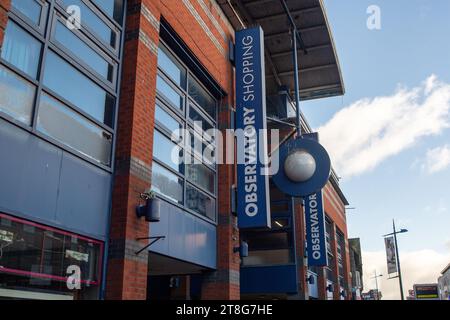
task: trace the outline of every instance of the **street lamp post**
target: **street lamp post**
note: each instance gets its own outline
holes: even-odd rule
[[[397,234],[400,233],[404,233],[409,231],[406,229],[402,229],[398,231],[396,231],[395,222],[393,219],[393,233],[387,234],[383,236],[386,237],[392,235],[394,236],[394,241],[396,253],[396,260],[398,273],[400,292],[401,296],[401,300],[404,300],[404,294],[403,289],[402,276],[401,271],[399,254],[397,240]]]
[[[374,277],[371,278],[374,279],[375,279],[376,285],[377,295],[379,291],[377,278],[380,277],[384,276],[381,274],[379,274],[377,275],[376,269],[374,272]]]

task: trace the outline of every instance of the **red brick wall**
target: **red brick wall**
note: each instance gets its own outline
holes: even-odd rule
[[[146,241],[136,241],[137,237],[147,237],[149,233],[149,224],[143,219],[138,219],[135,212],[136,206],[140,204],[139,194],[147,190],[150,186],[155,97],[157,55],[149,43],[157,46],[159,39],[159,32],[141,13],[141,6],[142,2],[155,17],[159,17],[159,1],[128,0],[127,17],[124,50],[122,82],[118,120],[116,157],[115,162],[115,178],[113,192],[111,231],[106,293],[106,299],[146,299],[148,253],[145,251],[138,256],[134,253],[145,245]]]
[[[215,8],[209,1],[205,1],[206,6],[202,7],[198,1],[188,0],[128,0],[128,7],[124,59],[117,140],[115,178],[113,197],[110,258],[107,277],[107,299],[145,299],[147,282],[147,253],[143,253],[139,256],[132,255],[134,250],[145,245],[145,241],[139,244],[135,238],[148,236],[149,228],[145,221],[136,218],[135,208],[139,203],[139,193],[150,187],[151,170],[157,58],[149,47],[154,49],[159,44],[159,32],[154,20],[165,19],[217,82],[229,94],[221,103],[219,114],[219,128],[229,128],[231,123],[230,110],[234,100],[232,67],[228,60],[228,38],[234,36]],[[233,248],[239,245],[239,235],[236,227],[236,218],[231,215],[231,186],[234,180],[234,171],[231,165],[220,165],[219,170],[218,204],[219,210],[217,243],[218,243],[217,271],[205,274],[202,291],[202,299],[240,299],[239,280],[239,255],[233,252]],[[154,19],[149,20],[148,11]],[[204,22],[199,23],[198,18]]]
[[[0,0],[0,49],[3,43],[4,31],[6,27],[7,19],[7,12],[9,11],[10,5],[10,0]]]

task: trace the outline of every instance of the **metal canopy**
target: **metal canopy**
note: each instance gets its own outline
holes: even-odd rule
[[[344,94],[344,86],[339,64],[324,7],[322,0],[286,0],[290,13],[295,22],[300,34],[302,42],[299,43],[299,52],[298,59],[299,63],[300,97],[303,100],[342,95]],[[292,97],[294,89],[294,70],[292,58],[292,44],[290,31],[291,27],[286,13],[280,0],[217,0],[222,9],[236,30],[240,29],[246,26],[259,25],[263,28],[265,37],[266,86],[268,95],[277,93],[280,86],[288,86]]]

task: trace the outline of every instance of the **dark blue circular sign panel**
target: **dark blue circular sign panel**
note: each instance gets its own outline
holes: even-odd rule
[[[320,143],[313,139],[299,137],[301,138],[291,139],[283,144],[278,151],[279,161],[279,170],[272,178],[275,184],[282,192],[291,196],[304,197],[316,192],[322,189],[329,180],[331,169],[331,163],[330,158],[326,150]],[[297,151],[304,151],[310,154],[315,159],[316,167],[314,174],[307,180],[303,182],[296,182],[288,178],[285,172],[284,165],[287,157]],[[277,153],[272,155],[276,157]]]

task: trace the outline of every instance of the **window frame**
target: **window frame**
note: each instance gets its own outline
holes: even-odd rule
[[[127,0],[124,0],[124,13],[122,19],[123,28],[115,22],[115,26],[120,32],[120,38],[115,40],[119,43],[117,50],[113,51],[106,48],[101,41],[82,29],[80,32],[92,43],[96,43],[97,47],[90,46],[93,50],[106,56],[117,64],[114,74],[115,80],[114,85],[109,85],[104,81],[100,81],[97,76],[83,65],[81,59],[74,58],[69,49],[54,43],[52,39],[55,22],[58,21],[57,15],[67,18],[67,14],[58,0],[36,0],[46,8],[45,14],[41,14],[41,23],[47,23],[42,26],[43,30],[34,24],[16,8],[12,7],[7,14],[8,22],[10,20],[39,41],[42,45],[41,58],[38,65],[37,79],[35,79],[0,57],[0,65],[19,76],[22,80],[35,86],[36,90],[31,115],[31,125],[25,124],[7,113],[0,110],[0,118],[18,127],[95,166],[107,172],[113,173],[115,165],[114,157],[116,146],[116,132],[120,93],[121,69],[124,41],[124,30],[126,15],[126,8]],[[110,165],[105,165],[84,154],[80,151],[72,148],[67,145],[56,140],[37,130],[37,120],[39,112],[40,98],[44,92],[112,135],[112,145],[110,157]],[[112,121],[112,128],[101,122],[77,107],[44,85],[43,79],[48,51],[53,51],[56,55],[89,79],[114,98]],[[111,25],[111,19],[102,12],[99,16],[102,20],[108,19]]]
[[[172,204],[193,215],[213,224],[217,225],[218,213],[218,166],[216,161],[213,166],[202,162],[214,175],[214,193],[211,192],[188,178],[186,172],[186,164],[184,164],[182,173],[176,172],[169,166],[155,157],[152,159],[159,165],[176,175],[183,180],[183,204],[178,203],[157,192],[157,197]],[[189,117],[190,104],[195,104],[196,111],[205,116],[205,118],[213,128],[218,129],[217,122],[218,112],[216,112],[216,119],[212,119],[194,100],[190,98],[188,92],[189,80],[192,76],[207,92],[209,92],[193,74],[189,68],[173,51],[165,42],[161,39],[159,44],[168,56],[172,60],[186,71],[185,88],[177,85],[171,77],[164,72],[164,70],[157,65],[157,76],[159,76],[172,88],[181,95],[182,101],[182,109],[176,106],[162,93],[156,90],[156,104],[164,111],[170,115],[181,124],[181,130],[188,130],[198,133]],[[187,207],[186,200],[186,191],[188,186],[191,186],[202,194],[210,198],[214,201],[214,220]],[[198,159],[199,157],[196,153],[188,151],[186,148],[190,143],[183,133],[182,142],[183,156],[190,155]],[[155,119],[155,130],[172,140],[166,128]],[[211,94],[216,102],[216,109],[219,105],[219,101]],[[202,138],[202,143],[206,140]]]

